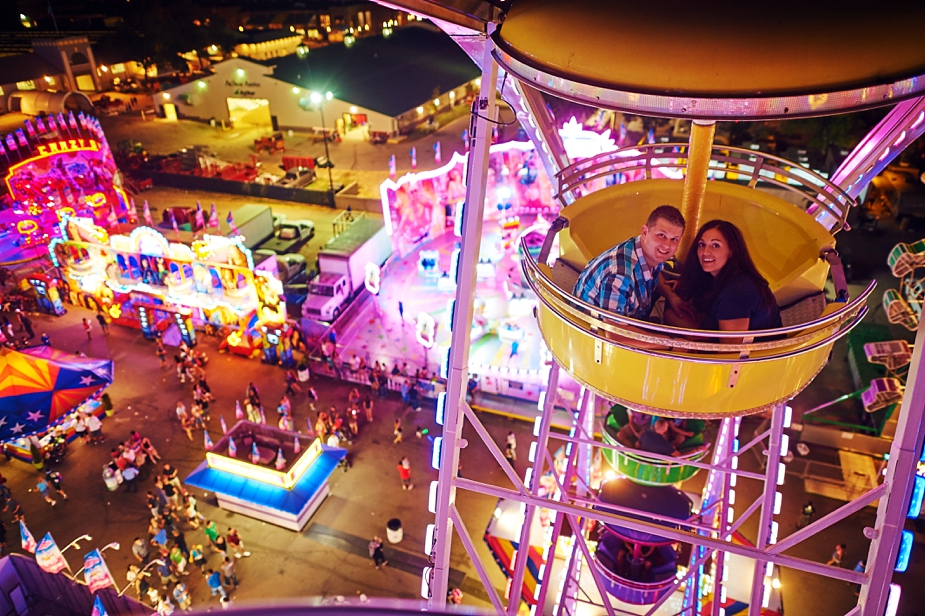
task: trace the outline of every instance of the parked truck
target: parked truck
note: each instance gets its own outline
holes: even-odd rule
[[[273,236],[275,232],[275,223],[270,206],[247,204],[233,212],[233,218],[239,234],[245,237],[244,243],[247,248],[253,249]],[[220,227],[224,235],[229,236],[235,234],[226,220],[220,220]]]
[[[329,322],[335,320],[346,308],[364,286],[367,263],[373,263],[381,267],[392,253],[391,241],[381,221],[364,217],[356,221],[342,233],[325,245],[318,253],[318,276],[312,280],[302,313],[305,318]]]

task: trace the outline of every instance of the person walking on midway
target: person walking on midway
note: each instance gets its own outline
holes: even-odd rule
[[[841,567],[841,562],[844,556],[847,545],[843,543],[837,545],[830,559],[826,564],[832,566]]]
[[[388,564],[388,562],[385,558],[382,548],[383,543],[381,537],[375,536],[370,542],[368,547],[370,556],[372,558],[377,569]]]
[[[95,316],[98,322],[103,333],[107,335],[108,331],[109,325],[104,314],[100,312]]]
[[[166,366],[166,355],[167,353],[162,341],[158,338],[156,345],[156,349],[155,351],[160,363],[160,365],[162,368]]]
[[[60,472],[48,469],[45,474],[48,484],[60,495],[63,500],[67,500],[69,498],[63,489],[63,478]]]
[[[402,486],[403,490],[409,490],[413,489],[413,485],[411,482],[411,470],[410,463],[407,457],[402,457],[399,461],[397,468],[402,481]]]
[[[394,425],[393,433],[395,437],[392,444],[396,444],[402,442],[402,423],[400,418],[396,418]]]
[[[89,340],[93,339],[92,338],[91,324],[87,318],[82,318],[82,324],[83,328]]]

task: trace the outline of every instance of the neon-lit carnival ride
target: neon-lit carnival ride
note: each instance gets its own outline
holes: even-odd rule
[[[5,182],[12,207],[4,211],[0,221],[11,225],[18,236],[16,246],[25,247],[47,244],[57,234],[59,222],[68,216],[80,216],[92,219],[98,225],[111,230],[120,223],[135,222],[136,213],[121,185],[121,178],[108,143],[97,119],[82,112],[76,114],[69,112],[66,117],[63,113],[24,121],[24,127],[6,135],[0,143],[0,154],[6,170]]]
[[[606,2],[390,0],[391,4],[428,17],[452,36],[482,69],[481,93],[473,105],[452,337],[444,367],[448,392],[437,401],[437,419],[445,431],[435,444],[434,460],[440,479],[431,485],[430,506],[436,517],[424,543],[433,565],[423,571],[422,594],[437,609],[447,601],[451,549],[456,536],[465,548],[497,613],[514,615],[525,601],[536,614],[680,613],[722,615],[736,596],[735,613],[779,613],[778,569],[785,567],[861,586],[855,615],[895,614],[901,590],[890,582],[900,550],[924,433],[920,357],[925,339],[916,344],[894,441],[882,483],[823,518],[785,537],[776,522],[788,448],[789,401],[800,393],[824,367],[833,345],[864,317],[872,285],[849,299],[834,245],[859,192],[901,150],[925,131],[925,84],[917,27],[925,8],[908,5],[899,19],[873,9],[850,13],[806,6],[740,7],[716,19],[694,3],[671,2],[670,7]],[[539,300],[536,319],[552,357],[526,477],[519,477],[464,400],[488,170],[490,123],[496,121],[496,95],[510,104],[539,154],[563,206],[536,258],[525,245],[522,273]],[[703,221],[721,217],[739,226],[782,308],[784,327],[759,333],[684,330],[605,313],[570,294],[577,275],[590,259],[638,231],[650,210],[662,203],[678,204],[689,222],[679,255]],[[893,108],[829,179],[777,156],[713,144],[715,122],[811,117],[856,111],[884,105]],[[593,107],[693,121],[689,143],[637,145],[632,156],[608,151],[586,159],[570,159],[541,92]],[[595,441],[595,411],[616,405],[633,413],[719,422],[708,460],[682,459],[631,451],[613,440]],[[510,599],[505,606],[456,507],[457,497],[466,490],[500,499],[496,519],[515,511],[505,566],[510,569]],[[871,540],[865,572],[841,569],[787,554],[788,549],[879,499],[877,520],[864,534]],[[477,437],[495,459],[514,489],[456,477],[459,451]],[[565,374],[583,385],[568,437],[550,432],[550,418]],[[632,460],[615,465],[622,475],[595,482],[590,464],[599,449]],[[703,492],[692,499],[669,483],[685,472],[677,467],[697,468],[707,474]],[[742,416],[766,413],[769,427],[747,443],[738,442]],[[753,447],[769,461],[763,474],[738,469],[739,456]],[[748,481],[762,486],[757,500],[733,499],[736,485]],[[740,540],[738,530],[749,519],[758,523],[756,542]],[[661,41],[672,41],[670,52],[653,50],[650,27],[657,22]],[[828,275],[832,276],[836,297],[820,302]],[[549,455],[551,440],[566,441],[561,456]],[[779,11],[788,14],[786,28],[776,20]],[[643,349],[637,342],[655,343],[661,350]],[[656,170],[670,170],[674,177],[657,177]],[[619,407],[609,417],[619,426]],[[744,570],[747,583],[734,588]]]

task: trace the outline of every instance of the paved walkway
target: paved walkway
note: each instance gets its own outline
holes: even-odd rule
[[[353,467],[346,473],[338,471],[331,477],[331,494],[302,533],[295,533],[216,508],[213,495],[196,491],[204,516],[215,520],[224,533],[230,525],[238,529],[253,556],[238,563],[241,588],[235,594],[236,604],[288,597],[375,596],[419,599],[424,555],[424,532],[434,516],[427,511],[428,484],[437,477],[430,465],[433,436],[437,431],[431,407],[417,413],[404,407],[395,393],[388,400],[375,400],[375,422],[361,425],[359,440],[349,449]],[[151,343],[134,330],[113,326],[106,337],[94,327],[93,339],[88,341],[78,324],[89,312],[69,306],[68,314],[59,318],[34,316],[36,332],[48,331],[56,348],[115,359],[115,381],[109,392],[116,406],[116,415],[103,423],[107,441],[102,445],[72,444],[60,469],[71,498],[51,509],[34,490],[37,476],[32,466],[16,460],[3,463],[1,472],[23,507],[30,530],[37,537],[50,531],[61,545],[86,532],[95,538],[86,549],[118,540],[123,549],[106,551],[107,562],[120,583],[132,558],[129,548],[135,536],[145,536],[149,517],[143,493],[154,486],[151,479],[139,486],[139,494],[107,491],[100,475],[111,449],[134,429],[150,437],[166,461],[178,467],[182,478],[204,459],[201,431],[189,442],[172,411],[178,399],[191,403],[191,386],[180,384],[171,370],[159,368]],[[281,370],[260,363],[217,353],[215,339],[204,339],[201,344],[209,352],[208,380],[216,396],[211,429],[213,440],[219,434],[218,415],[233,423],[234,400],[242,398],[247,380],[256,383],[270,415],[284,388]],[[375,533],[385,537],[385,523],[395,516],[403,521],[404,541],[387,549],[390,566],[376,572],[364,547]],[[460,495],[458,506],[473,535],[478,538],[495,508],[495,499],[468,493]],[[455,543],[453,555],[453,583],[462,586],[471,605],[488,606],[461,544]],[[507,483],[500,470],[483,462],[487,453],[481,446],[470,446],[461,455],[465,476],[502,485]],[[318,409],[344,405],[350,385],[315,375],[312,380],[320,396]],[[498,443],[512,429],[527,444],[532,425],[486,414],[481,419]],[[217,606],[197,572],[188,578],[195,607]],[[411,460],[415,490],[402,491],[395,464],[404,455]],[[503,589],[504,580],[482,541],[476,542],[497,587]],[[293,401],[296,427],[303,427],[310,413],[304,393]],[[403,418],[405,442],[392,444],[392,423],[395,416]],[[9,546],[19,553],[19,541],[8,512],[0,515],[8,527]],[[203,532],[183,527],[189,544],[207,543]],[[416,427],[429,430],[427,436],[415,438]],[[528,461],[517,461],[517,472],[524,473]],[[70,551],[66,554],[75,565],[80,555]],[[217,567],[219,560],[213,555],[208,566]]]

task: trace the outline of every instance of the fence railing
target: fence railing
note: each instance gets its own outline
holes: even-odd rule
[[[728,146],[714,146],[709,165],[709,177],[715,180],[746,183],[751,189],[764,185],[789,191],[801,202],[806,201],[806,211],[829,232],[834,233],[846,227],[846,219],[851,209],[857,202],[840,188],[812,170],[782,158],[763,152]],[[644,179],[653,179],[655,171],[662,171],[665,176],[681,177],[687,167],[688,157],[688,145],[681,143],[647,144],[623,148],[578,161],[558,173],[559,197],[565,206],[564,193],[570,193],[576,199],[595,190],[591,182],[619,174],[625,182]]]

